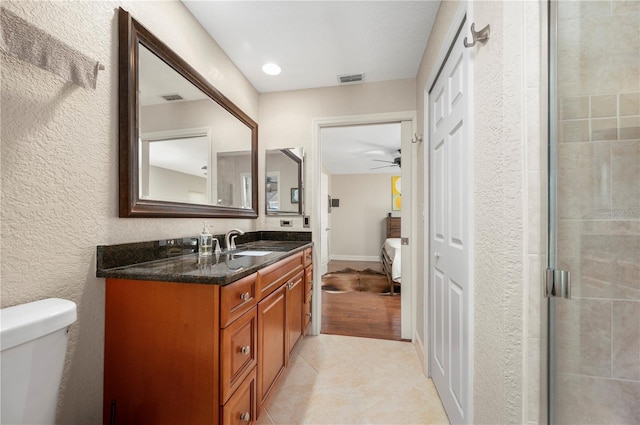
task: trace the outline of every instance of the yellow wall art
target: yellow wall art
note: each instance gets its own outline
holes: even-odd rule
[[[401,176],[392,176],[392,211],[400,211],[402,203],[401,190]]]

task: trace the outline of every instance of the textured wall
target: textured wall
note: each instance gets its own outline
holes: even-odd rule
[[[488,43],[475,49],[474,80],[474,174],[475,218],[474,365],[474,423],[524,423],[525,366],[524,357],[526,318],[526,244],[529,226],[527,191],[525,97],[526,92],[524,63],[525,47],[525,2],[474,2],[474,21],[479,28],[491,23],[491,37]]]
[[[209,37],[180,2],[92,2],[2,1],[3,6],[80,51],[105,65],[106,70],[99,72],[96,91],[76,87],[45,71],[10,57],[2,56],[1,83],[2,232],[1,299],[3,307],[49,297],[67,298],[78,303],[78,320],[72,328],[63,379],[58,424],[101,424],[104,317],[104,280],[95,278],[95,245],[194,235],[200,231],[199,219],[118,219],[117,102],[117,7],[121,5],[257,121],[258,94],[215,43]],[[256,220],[212,220],[215,232],[222,232],[232,226],[253,230]]]

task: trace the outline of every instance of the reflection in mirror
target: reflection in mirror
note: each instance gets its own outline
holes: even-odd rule
[[[241,196],[241,190],[247,178],[251,178],[250,158],[251,146],[251,131],[223,108],[205,95],[192,84],[147,49],[141,44],[139,60],[140,89],[139,94],[140,115],[139,124],[141,135],[142,150],[140,172],[141,198],[156,200],[206,204],[228,207],[251,208],[251,197]],[[145,163],[145,145],[149,145],[149,162]],[[154,156],[163,158],[161,164],[153,165]],[[149,133],[156,139],[150,144]],[[245,154],[238,157],[238,149]],[[231,162],[228,157],[240,159]],[[160,132],[167,132],[162,139]],[[196,129],[187,129],[194,126],[201,127]],[[147,181],[149,190],[145,192]],[[219,159],[212,163],[211,158]]]
[[[171,217],[257,217],[256,187],[255,183],[257,166],[257,124],[208,83],[179,57],[165,46],[124,11],[120,8],[120,161],[121,165],[120,186],[120,216]]]
[[[212,195],[210,185],[211,179],[208,178],[208,171],[211,167],[210,160],[210,133],[206,127],[201,129],[187,129],[175,131],[145,133],[141,135],[139,147],[140,153],[140,199],[148,199],[203,204],[210,204]]]
[[[226,205],[243,208],[249,208],[252,204],[252,200],[251,157],[251,151],[240,151],[238,152],[219,152],[217,155],[217,166],[218,170],[217,183],[217,199],[218,205]]]
[[[267,215],[302,215],[304,210],[303,199],[303,173],[304,153],[302,148],[290,148],[284,149],[266,150],[266,156],[265,197],[266,211]]]

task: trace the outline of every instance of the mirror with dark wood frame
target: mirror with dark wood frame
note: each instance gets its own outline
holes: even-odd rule
[[[288,148],[284,149],[272,149],[266,150],[265,161],[265,203],[267,215],[303,215],[304,207],[304,203],[303,190],[304,186],[303,177],[304,153],[303,148]]]
[[[119,217],[169,217],[254,218],[258,216],[257,162],[258,124],[210,84],[187,63],[120,7],[119,13]]]

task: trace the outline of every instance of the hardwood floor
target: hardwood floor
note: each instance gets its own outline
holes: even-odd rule
[[[359,291],[339,293],[330,293],[322,290],[322,320],[321,333],[393,340],[401,340],[400,315],[400,295],[379,294]],[[331,261],[328,265],[329,272],[350,268],[357,270],[363,270],[368,268],[382,272],[381,262],[373,262]]]
[[[382,263],[378,261],[377,262],[359,261],[343,261],[333,260],[328,263],[327,268],[329,273],[349,268],[360,271],[368,268],[369,269],[380,272],[383,272]]]

